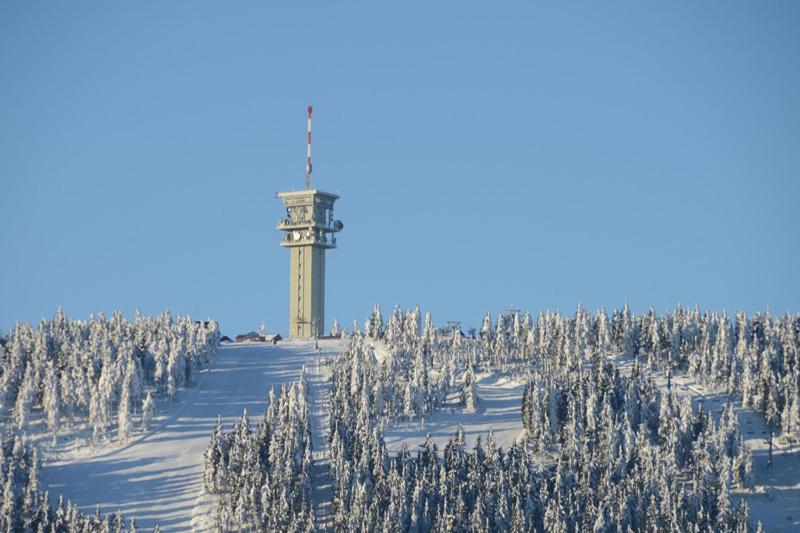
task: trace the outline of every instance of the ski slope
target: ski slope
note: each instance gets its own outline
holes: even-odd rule
[[[320,353],[334,353],[343,350],[342,341],[324,340],[319,342],[320,352],[315,351],[314,342],[286,342],[276,345],[249,343],[223,345],[215,355],[209,368],[203,372],[196,386],[186,391],[182,398],[150,432],[122,446],[114,444],[99,447],[74,449],[57,457],[45,458],[42,477],[51,495],[62,494],[86,512],[92,512],[99,503],[104,514],[120,509],[127,517],[135,516],[140,529],[151,529],[157,522],[163,531],[189,531],[202,528],[210,507],[203,496],[202,478],[203,456],[219,413],[228,427],[246,407],[254,422],[263,412],[268,388],[298,379],[303,366],[314,367]]]

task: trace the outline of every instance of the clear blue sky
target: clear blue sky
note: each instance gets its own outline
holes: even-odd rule
[[[315,185],[342,194],[336,210],[345,225],[337,250],[328,253],[327,320],[362,321],[373,305],[420,305],[439,321],[454,319],[476,326],[485,310],[530,309],[618,306],[627,297],[635,311],[692,305],[721,310],[800,311],[800,2],[471,2],[39,2],[10,0],[0,3],[0,323],[6,332],[16,320],[37,321],[61,306],[75,318],[97,311],[185,312],[219,319],[226,334],[254,329],[262,319],[269,329],[287,330],[289,257],[274,226],[284,212],[274,192],[303,186],[306,105],[313,104]]]

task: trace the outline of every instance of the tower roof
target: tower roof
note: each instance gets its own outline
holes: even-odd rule
[[[334,199],[338,199],[341,197],[335,193],[327,192],[316,189],[304,189],[294,191],[278,192],[277,195],[280,198],[300,197],[304,196],[315,195],[322,196]]]

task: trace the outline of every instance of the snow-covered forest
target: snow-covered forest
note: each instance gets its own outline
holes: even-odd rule
[[[327,444],[309,439],[307,388],[303,380],[282,391],[278,402],[271,393],[265,414],[256,431],[250,430],[246,414],[229,434],[216,428],[206,455],[206,489],[219,495],[219,517],[225,528],[311,530],[316,526],[336,530],[591,531],[756,531],[744,498],[733,496],[752,490],[753,456],[741,437],[734,408],[755,410],[781,439],[797,439],[798,353],[800,322],[795,316],[773,317],[769,313],[737,314],[733,322],[725,315],[678,308],[672,313],[633,315],[626,305],[609,315],[602,309],[593,315],[580,307],[571,318],[548,312],[534,318],[516,311],[485,317],[477,337],[464,336],[458,328],[437,328],[429,315],[396,309],[385,323],[378,306],[359,332],[355,327],[348,350],[333,360],[330,371],[329,434],[330,478],[333,482],[330,522],[312,522],[309,507],[310,450]],[[490,432],[468,447],[462,426],[442,448],[423,430],[425,416],[454,409],[468,413],[481,407],[477,375],[502,374],[526,383],[519,407],[523,429],[518,438],[503,450]],[[717,418],[675,391],[671,380],[678,374],[694,376],[727,397],[727,403]],[[388,450],[383,434],[391,425],[419,420],[419,449]]]
[[[204,480],[206,491],[218,495],[217,515],[218,525],[222,530],[297,531],[314,531],[314,521],[311,496],[312,443],[309,421],[308,388],[301,374],[300,380],[282,387],[278,396],[270,389],[265,413],[256,427],[252,430],[246,410],[230,432],[224,433],[219,419],[205,455]]]
[[[198,371],[206,365],[219,344],[219,331],[215,321],[196,322],[187,316],[172,317],[168,312],[152,318],[137,313],[133,321],[126,321],[118,311],[107,320],[102,314],[85,321],[68,319],[60,309],[51,321],[42,320],[36,329],[28,324],[18,324],[9,333],[0,352],[0,417],[4,430],[0,468],[4,490],[0,520],[0,528],[7,531],[136,531],[135,520],[131,520],[129,529],[120,512],[102,517],[99,508],[93,516],[84,515],[60,497],[55,508],[51,508],[49,495],[41,489],[39,479],[40,453],[37,447],[43,436],[54,442],[60,437],[86,433],[99,444],[114,440],[124,444],[136,431],[147,431],[154,416],[155,397],[172,398],[178,388],[192,386]]]
[[[494,322],[487,313],[477,339],[472,339],[450,332],[443,341],[428,314],[421,329],[418,309],[406,312],[395,310],[384,329],[380,309],[376,309],[363,327],[367,341],[377,339],[384,342],[391,357],[381,364],[382,376],[377,385],[379,412],[386,416],[422,414],[443,402],[458,380],[464,385],[474,371],[484,370],[508,372],[516,376],[529,377],[553,367],[578,369],[587,365],[602,366],[610,359],[634,360],[643,370],[661,368],[669,373],[681,371],[696,377],[702,382],[731,395],[745,407],[761,413],[774,430],[789,436],[800,436],[800,354],[800,316],[774,317],[767,312],[749,316],[738,312],[732,321],[727,315],[677,308],[674,312],[657,315],[651,308],[645,315],[633,315],[626,304],[619,310],[614,310],[610,317],[603,308],[593,315],[579,306],[574,316],[565,319],[559,312],[540,314],[534,322],[530,315],[516,312],[500,314]],[[462,390],[462,396],[470,396],[470,391]]]
[[[85,321],[68,319],[59,309],[51,321],[42,320],[37,328],[22,323],[11,330],[6,343],[0,378],[0,419],[20,431],[25,431],[34,412],[41,413],[53,440],[62,432],[87,423],[95,440],[114,438],[126,441],[134,430],[133,414],[139,413],[143,425],[147,428],[153,407],[152,394],[172,398],[177,388],[189,386],[194,382],[196,372],[206,364],[218,345],[219,332],[215,321],[195,322],[188,316],[174,317],[168,312],[152,318],[137,313],[133,321],[126,321],[118,311],[107,320],[102,314]],[[111,428],[116,428],[116,435],[111,434]]]
[[[418,309],[394,311],[386,320],[377,306],[361,329],[346,334],[347,342],[320,341],[321,352],[313,342],[289,342],[281,346],[241,343],[222,348],[230,361],[200,381],[210,396],[175,396],[196,403],[172,419],[169,450],[201,439],[181,467],[197,471],[198,485],[188,485],[192,526],[236,530],[312,531],[316,530],[591,531],[755,531],[759,527],[748,506],[758,489],[756,461],[740,423],[743,410],[758,420],[770,447],[759,449],[762,476],[772,442],[782,451],[800,438],[798,409],[800,317],[765,313],[727,315],[679,308],[669,313],[633,315],[626,305],[609,313],[578,308],[572,317],[549,311],[535,317],[515,311],[484,317],[475,335],[464,335],[457,324],[439,327]],[[101,450],[117,447],[151,421],[154,403],[168,408],[177,390],[192,386],[218,346],[217,324],[166,315],[125,321],[119,314],[71,322],[61,312],[35,329],[21,324],[8,334],[0,379],[4,425],[2,475],[4,495],[0,518],[6,530],[47,529],[60,520],[56,531],[134,529],[119,515],[104,516],[62,501],[53,509],[39,479],[39,462],[51,439],[84,438]],[[492,402],[489,384],[517,391],[506,408],[516,413],[516,427],[499,439],[489,429],[492,423],[475,425]],[[248,380],[214,428],[215,402],[226,401],[230,373]],[[685,393],[688,378],[720,400],[703,404]],[[451,431],[431,436],[427,420],[455,418]],[[161,445],[146,442],[130,456],[145,458]],[[408,436],[389,447],[386,435],[404,427]],[[299,369],[316,359],[310,375]],[[179,429],[187,424],[203,428],[198,432]]]
[[[421,328],[419,310],[393,312],[385,326],[378,308],[364,326],[364,336],[356,334],[350,351],[336,363],[332,381],[331,422],[334,525],[336,529],[388,529],[505,530],[748,530],[747,507],[731,503],[730,490],[750,485],[751,457],[738,432],[733,402],[759,411],[772,429],[792,439],[798,432],[798,317],[737,314],[734,322],[724,315],[677,309],[674,313],[633,316],[626,306],[608,316],[603,309],[593,315],[581,308],[569,319],[557,313],[544,313],[535,320],[518,312],[485,317],[478,339],[465,338],[451,330],[443,340],[428,315]],[[399,418],[422,416],[446,405],[475,406],[474,374],[487,371],[509,373],[528,381],[522,404],[525,435],[507,450],[498,449],[491,436],[468,451],[460,430],[440,452],[428,437],[416,455],[405,449],[395,456],[388,453],[383,438],[384,427]],[[729,394],[731,402],[718,423],[687,400],[679,401],[668,381],[666,389],[657,387],[649,373],[658,368],[694,375]],[[623,376],[614,361],[633,361]],[[384,358],[374,356],[380,343]]]

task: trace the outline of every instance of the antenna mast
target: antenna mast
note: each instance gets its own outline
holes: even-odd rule
[[[305,181],[307,189],[311,189],[311,174],[312,170],[311,157],[311,134],[312,114],[313,108],[309,105],[307,109],[308,113],[308,122],[307,145],[307,157],[306,172]]]

